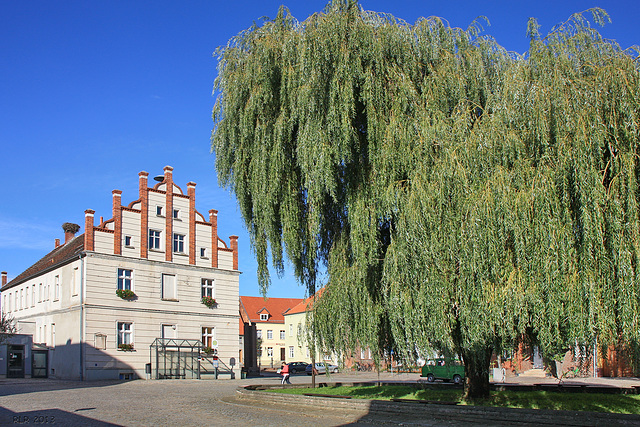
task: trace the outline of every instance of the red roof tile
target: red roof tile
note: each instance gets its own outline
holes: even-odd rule
[[[305,312],[313,307],[314,298],[313,296],[303,300],[285,314],[296,314]],[[325,288],[322,288],[315,293],[315,298],[320,298]]]
[[[288,311],[293,307],[299,304],[304,299],[296,298],[271,298],[240,296],[241,302],[249,318],[252,322],[275,323],[284,323],[284,314],[289,312]],[[269,314],[269,319],[266,321],[260,319],[260,313],[264,311],[265,309]]]

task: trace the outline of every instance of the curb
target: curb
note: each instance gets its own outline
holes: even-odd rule
[[[330,410],[353,411],[375,416],[403,416],[413,419],[433,419],[466,421],[489,425],[500,423],[526,425],[603,426],[640,426],[640,415],[615,414],[580,411],[562,411],[472,406],[455,406],[429,403],[397,402],[378,400],[330,398],[329,397],[292,395],[280,393],[272,393],[267,390],[282,388],[281,386],[264,385],[240,386],[237,390],[238,398],[270,405],[274,404],[296,406],[305,406]]]

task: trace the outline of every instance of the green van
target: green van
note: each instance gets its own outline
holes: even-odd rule
[[[464,366],[460,361],[446,358],[429,359],[422,369],[421,377],[426,377],[428,382],[432,382],[438,379],[446,381],[452,381],[456,384],[460,384],[464,378]]]

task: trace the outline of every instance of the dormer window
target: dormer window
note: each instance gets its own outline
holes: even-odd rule
[[[263,321],[267,321],[269,316],[269,314],[267,313],[261,313],[260,316],[260,320]]]

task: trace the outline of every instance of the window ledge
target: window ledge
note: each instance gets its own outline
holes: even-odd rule
[[[177,256],[188,257],[188,254],[183,252],[174,252],[173,254]]]
[[[160,253],[164,253],[164,251],[159,249],[149,248],[148,250],[151,252]]]
[[[178,302],[180,301],[177,299],[165,298],[160,299],[163,301]]]

